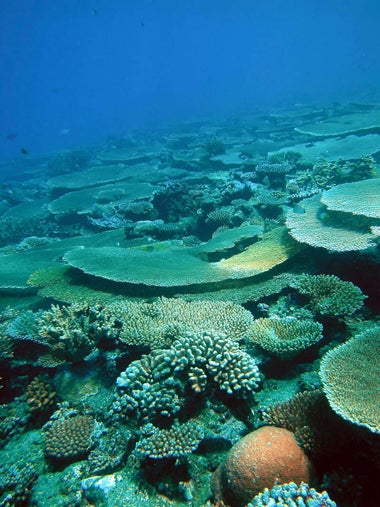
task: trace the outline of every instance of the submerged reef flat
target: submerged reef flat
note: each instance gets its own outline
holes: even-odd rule
[[[69,507],[132,505],[140,507],[234,507],[283,505],[373,507],[380,496],[380,366],[380,267],[380,106],[337,104],[325,107],[297,106],[284,110],[135,131],[93,147],[25,159],[25,173],[16,181],[5,181],[0,188],[0,507]]]

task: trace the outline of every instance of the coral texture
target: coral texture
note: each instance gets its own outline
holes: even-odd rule
[[[45,455],[56,460],[65,460],[76,461],[87,454],[91,445],[91,437],[94,427],[94,420],[91,416],[77,415],[65,420],[59,420],[47,426],[45,430]]]
[[[380,433],[380,405],[379,401],[380,383],[380,327],[374,327],[354,337],[345,343],[334,348],[324,356],[321,363],[320,372],[324,391],[333,410],[341,416],[355,424],[367,427],[373,432]]]
[[[170,417],[179,411],[185,404],[189,396],[185,396],[185,387],[189,385],[194,393],[205,392],[207,387],[211,389],[219,388],[231,395],[246,396],[257,389],[260,379],[258,368],[253,358],[241,350],[237,344],[224,335],[210,332],[189,333],[177,339],[169,349],[155,350],[149,355],[131,363],[125,371],[121,373],[117,380],[118,392],[117,398],[113,405],[113,412],[120,414],[137,413],[143,420],[148,421],[157,416]]]
[[[193,421],[185,424],[175,424],[169,429],[159,429],[150,424],[146,425],[143,429],[144,437],[140,440],[136,446],[136,450],[140,455],[154,459],[171,458],[177,458],[192,453],[198,446],[203,437],[203,432]]]
[[[285,359],[293,356],[317,342],[322,338],[322,324],[309,320],[299,320],[292,318],[284,317],[286,318],[262,318],[256,319],[252,325],[249,339],[271,353]]]
[[[361,308],[366,297],[362,292],[360,288],[356,286],[351,282],[342,280],[334,275],[310,275],[306,274],[298,277],[291,283],[291,286],[299,291],[299,293],[306,296],[308,300],[308,305],[312,311],[320,315],[343,318],[352,315]]]

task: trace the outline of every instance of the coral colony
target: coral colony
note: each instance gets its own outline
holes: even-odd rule
[[[0,246],[0,368],[0,507],[66,507],[132,505],[140,507],[223,507],[369,507],[379,495],[380,449],[380,390],[379,259],[380,203],[379,134],[362,131],[366,119],[380,128],[379,107],[352,105],[282,112],[136,132],[87,149],[50,154],[36,162],[24,156],[25,178],[1,185]]]

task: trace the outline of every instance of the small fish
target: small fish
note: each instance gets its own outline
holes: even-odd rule
[[[145,25],[143,20],[140,21],[140,26],[143,28]]]
[[[293,208],[293,212],[299,214],[304,214],[305,212],[305,208],[302,206],[298,204],[294,204],[296,205]]]
[[[7,138],[9,141],[13,141],[17,136],[17,134],[15,133],[9,133],[7,134]]]
[[[97,9],[93,8],[92,10],[92,14],[95,15],[99,14],[98,13]]]
[[[28,154],[28,150],[25,148],[21,148],[20,152],[24,155],[27,155]]]

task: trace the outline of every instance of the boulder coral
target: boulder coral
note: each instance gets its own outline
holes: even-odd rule
[[[313,477],[313,468],[307,456],[299,446],[292,432],[281,428],[265,426],[248,434],[232,447],[227,457],[214,474],[212,480],[213,494],[218,502],[222,502],[231,507],[242,507],[248,504],[253,497],[266,488],[271,488],[277,483],[295,482],[299,484],[303,481],[307,483],[311,482]]]

